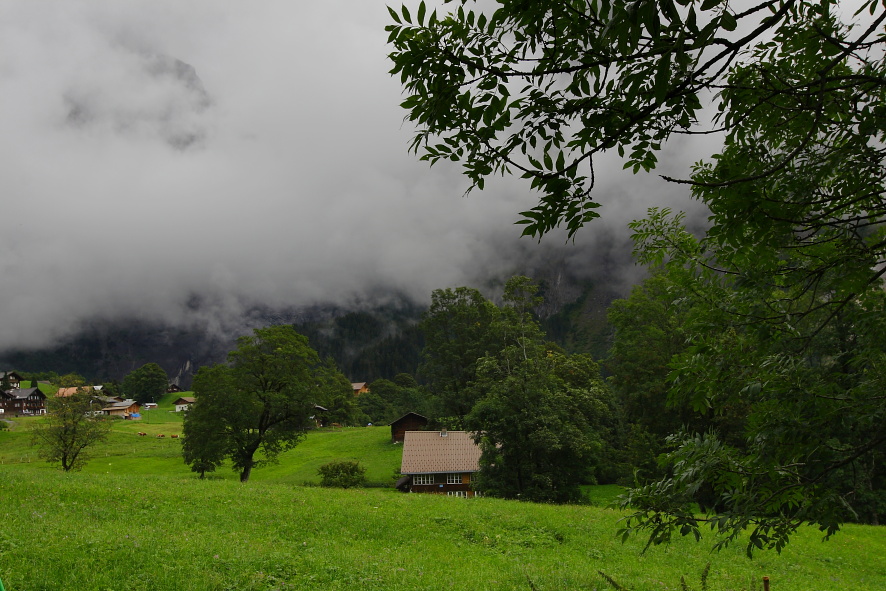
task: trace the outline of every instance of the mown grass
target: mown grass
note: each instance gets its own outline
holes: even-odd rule
[[[66,474],[25,466],[0,466],[0,516],[0,574],[9,591],[48,589],[108,590],[461,589],[498,590],[608,589],[597,571],[601,570],[633,589],[679,590],[681,574],[695,589],[705,564],[711,561],[710,590],[751,589],[766,574],[778,591],[886,589],[886,541],[879,527],[851,526],[825,545],[816,530],[804,529],[781,555],[763,554],[749,561],[739,546],[711,555],[708,544],[680,538],[667,548],[654,548],[643,555],[641,539],[621,544],[614,535],[620,513],[593,506],[551,506],[486,499],[469,500],[427,495],[405,495],[389,489],[334,490],[265,482],[240,483],[228,480],[200,480],[191,475]]]
[[[155,420],[115,421],[111,437],[82,472],[66,474],[43,462],[17,463],[22,454],[34,454],[26,428],[38,418],[17,419],[11,431],[0,433],[0,574],[9,591],[46,589],[131,590],[441,589],[521,590],[610,589],[599,570],[634,590],[681,590],[680,576],[695,590],[706,563],[712,563],[708,583],[711,591],[759,589],[763,574],[771,578],[773,591],[886,590],[886,538],[881,527],[848,526],[827,544],[815,528],[804,528],[781,555],[765,552],[748,561],[742,544],[712,555],[713,540],[680,539],[642,554],[642,538],[622,544],[615,535],[622,513],[604,507],[620,490],[616,487],[589,487],[590,506],[551,506],[486,499],[459,499],[427,495],[404,495],[386,487],[343,491],[300,486],[320,482],[315,468],[334,459],[357,459],[369,468],[370,481],[389,484],[399,463],[401,446],[390,444],[388,427],[312,431],[301,445],[283,455],[279,465],[255,470],[250,482],[242,486],[234,472],[226,468],[202,481],[181,461],[179,441],[167,436],[181,430],[181,415],[161,406]],[[137,436],[137,431],[166,434],[165,438]]]
[[[297,447],[279,456],[279,463],[254,470],[252,476],[253,481],[319,485],[320,479],[317,471],[320,466],[334,460],[358,460],[366,469],[367,484],[373,486],[390,486],[400,466],[402,446],[390,443],[390,427],[360,427],[314,430]],[[173,412],[171,402],[181,394],[165,396],[158,409],[143,411],[141,420],[133,421],[114,419],[112,431],[107,441],[91,449],[92,460],[83,468],[84,473],[190,475],[190,468],[182,462],[180,439],[173,439],[172,435],[181,435],[183,413]],[[0,431],[0,464],[34,464],[37,469],[53,470],[52,466],[41,463],[37,449],[32,446],[29,431],[32,425],[40,421],[39,417],[15,418],[10,431]],[[238,475],[225,465],[210,477],[215,479],[238,480]],[[148,436],[138,436],[137,432],[146,432]]]

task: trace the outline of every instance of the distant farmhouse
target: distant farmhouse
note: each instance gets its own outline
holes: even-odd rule
[[[369,392],[369,388],[367,382],[358,382],[356,383],[351,383],[353,391],[355,396],[359,396],[361,394]]]
[[[11,371],[5,372],[0,372],[0,383],[3,383],[4,380],[8,382],[8,389],[16,389],[20,388],[20,382],[22,381],[22,377],[17,372]]]
[[[175,408],[175,412],[180,412],[187,411],[190,405],[196,401],[195,397],[179,397],[173,404]]]
[[[115,400],[110,400],[102,407],[101,412],[106,415],[111,416],[117,416],[126,419],[140,419],[141,406],[134,399],[128,399],[123,401]]]
[[[0,391],[0,408],[4,414],[27,415],[39,415],[46,414],[46,396],[38,387],[31,388],[15,388],[4,391]]]
[[[479,471],[479,463],[481,451],[472,438],[472,434],[464,431],[407,431],[404,438],[402,463],[400,472],[404,475],[397,483],[397,488],[405,492],[445,494],[449,496],[466,497],[478,496],[471,487],[474,474]]]
[[[428,424],[428,419],[422,415],[413,412],[409,412],[391,423],[391,437],[393,443],[403,442],[407,431],[415,431],[424,430]]]
[[[31,415],[39,415],[46,414],[46,394],[40,390],[39,386],[21,389],[22,376],[13,371],[0,372],[0,382],[3,386],[0,390],[0,414]]]

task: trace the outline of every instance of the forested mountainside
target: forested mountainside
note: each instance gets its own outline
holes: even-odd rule
[[[199,366],[221,362],[233,347],[236,337],[260,326],[290,322],[307,338],[322,357],[332,357],[343,373],[355,382],[394,377],[398,373],[416,374],[424,339],[417,325],[426,307],[400,299],[396,299],[383,305],[353,310],[330,306],[319,306],[297,311],[255,311],[237,324],[239,330],[226,333],[196,328],[178,328],[136,321],[94,323],[72,338],[55,346],[38,350],[11,350],[0,354],[1,367],[27,372],[54,371],[60,374],[75,372],[92,381],[118,380],[145,363],[155,362],[165,370],[171,381],[186,389]],[[609,330],[606,321],[606,307],[618,295],[604,284],[571,279],[539,277],[539,283],[546,302],[538,311],[549,337],[570,352],[588,352],[598,359],[605,355]]]

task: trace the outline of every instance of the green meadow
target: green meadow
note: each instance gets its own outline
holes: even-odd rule
[[[619,492],[617,487],[591,487],[589,505],[555,506],[496,500],[401,494],[390,487],[400,460],[400,446],[391,444],[387,427],[312,431],[299,446],[283,455],[279,465],[255,470],[249,483],[241,485],[233,471],[225,468],[201,481],[182,463],[179,453],[180,413],[172,413],[168,400],[157,410],[145,412],[143,421],[115,421],[113,435],[82,472],[66,474],[37,459],[27,431],[31,419],[19,419],[0,437],[0,576],[8,591],[59,589],[94,590],[163,590],[430,589],[522,590],[611,589],[599,570],[633,590],[685,589],[701,589],[700,575],[709,562],[708,590],[760,590],[763,575],[770,578],[773,591],[886,590],[886,537],[882,528],[850,525],[826,543],[815,528],[804,528],[781,554],[761,553],[748,560],[741,545],[711,554],[712,540],[677,539],[669,546],[643,550],[643,539],[631,539],[623,544],[615,535],[622,513],[600,506]],[[366,466],[370,487],[352,490],[318,488],[317,467],[333,459],[357,459]]]

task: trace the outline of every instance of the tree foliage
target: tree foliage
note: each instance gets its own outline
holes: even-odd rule
[[[713,416],[706,429],[682,431],[671,436],[670,476],[634,491],[627,502],[638,509],[627,526],[649,528],[654,543],[668,540],[673,529],[695,533],[708,522],[724,535],[721,544],[736,539],[744,529],[751,529],[749,548],[782,548],[798,525],[815,522],[830,536],[845,521],[878,522],[883,500],[886,405],[883,398],[886,321],[886,295],[879,286],[869,286],[838,307],[831,306],[834,295],[845,285],[836,273],[821,280],[831,287],[819,293],[785,275],[755,274],[743,266],[750,249],[719,248],[715,239],[697,240],[681,228],[679,219],[654,210],[647,221],[635,224],[641,259],[659,261],[666,255],[674,277],[682,277],[694,313],[684,319],[685,345],[670,359],[670,403]],[[692,506],[705,491],[713,499],[704,518],[697,517]],[[780,254],[786,270],[796,263],[797,252],[782,248]],[[776,306],[784,306],[782,319],[771,318]],[[790,314],[790,310],[805,309],[805,314]],[[657,243],[665,235],[668,247]]]
[[[421,323],[425,341],[419,373],[433,393],[440,399],[443,414],[454,417],[460,426],[476,401],[476,392],[469,387],[476,373],[477,360],[501,348],[501,343],[497,334],[499,309],[476,289],[465,287],[459,287],[454,289],[437,289],[432,294],[432,302]]]
[[[596,364],[587,356],[564,354],[557,346],[547,342],[533,311],[540,303],[536,285],[526,277],[514,277],[507,282],[500,307],[483,297],[478,290],[464,287],[433,292],[431,308],[423,321],[426,346],[423,354],[425,375],[432,376],[429,387],[441,397],[442,412],[458,419],[458,427],[472,431],[482,451],[481,469],[474,486],[486,494],[499,497],[552,502],[577,501],[580,495],[579,485],[593,481],[608,442],[614,410]]]
[[[680,268],[694,311],[683,330],[688,344],[671,360],[670,401],[726,419],[742,436],[728,438],[720,427],[674,434],[669,476],[634,492],[628,502],[637,510],[624,532],[645,528],[652,544],[669,540],[671,533],[696,534],[705,523],[722,533],[725,544],[750,528],[750,548],[781,548],[801,522],[817,523],[828,535],[859,511],[852,504],[862,497],[874,507],[886,439],[883,396],[884,276],[886,272],[886,63],[884,59],[886,3],[863,0],[855,14],[828,0],[767,0],[743,5],[717,0],[514,2],[499,0],[486,13],[469,0],[454,0],[447,14],[391,10],[391,59],[408,95],[402,105],[417,128],[412,148],[430,162],[460,160],[473,188],[482,188],[489,174],[521,173],[540,194],[539,205],[523,213],[524,234],[538,237],[563,224],[571,236],[596,216],[594,157],[614,150],[634,172],[653,170],[659,153],[674,136],[712,135],[722,139],[722,149],[683,177],[665,180],[686,185],[712,212],[705,237],[697,241],[668,210],[652,209],[648,219],[634,224],[638,256],[646,265]],[[691,509],[701,490],[716,500],[700,519]]]
[[[721,133],[726,145],[753,145],[757,136],[772,137],[784,133],[799,139],[798,145],[780,152],[778,141],[763,146],[753,170],[724,167],[697,181],[713,188],[733,186],[745,179],[789,176],[786,167],[827,146],[823,155],[858,151],[846,165],[878,166],[882,135],[886,127],[883,97],[882,29],[886,11],[878,0],[863,1],[858,13],[871,17],[850,27],[839,22],[839,5],[830,1],[770,0],[740,6],[721,0],[673,0],[645,2],[567,0],[561,3],[498,1],[485,11],[470,0],[448,0],[451,10],[439,15],[421,3],[414,17],[408,8],[389,9],[394,22],[388,26],[393,74],[399,76],[407,95],[402,104],[417,129],[412,148],[432,164],[442,159],[460,161],[473,187],[482,188],[488,175],[521,173],[541,195],[538,206],[522,214],[526,234],[539,236],[563,223],[571,235],[598,214],[591,193],[595,182],[594,158],[605,151],[616,151],[634,172],[655,169],[658,151],[675,135]],[[704,126],[701,110],[713,91],[718,94],[715,127]],[[784,196],[797,205],[800,195]],[[845,207],[861,210],[852,200]]]
[[[47,416],[34,424],[33,433],[34,443],[39,446],[40,454],[47,462],[60,464],[63,471],[79,470],[88,462],[90,449],[106,439],[110,431],[110,421],[94,414],[102,405],[94,400],[92,387],[84,387],[78,389],[73,395],[65,397],[51,397],[47,399]]]
[[[159,400],[165,393],[169,384],[166,372],[156,363],[148,363],[131,372],[124,378],[121,386],[124,394],[142,404]]]
[[[255,330],[253,335],[240,337],[237,348],[228,354],[228,364],[201,368],[195,377],[193,387],[196,399],[195,412],[189,411],[184,420],[185,437],[183,452],[186,461],[198,472],[208,471],[219,464],[222,455],[230,460],[233,469],[240,472],[240,482],[247,482],[253,468],[275,462],[279,454],[297,445],[312,424],[310,417],[315,414],[315,404],[324,405],[336,397],[351,393],[350,383],[330,364],[322,362],[314,350],[308,346],[307,339],[288,326],[274,326]]]

